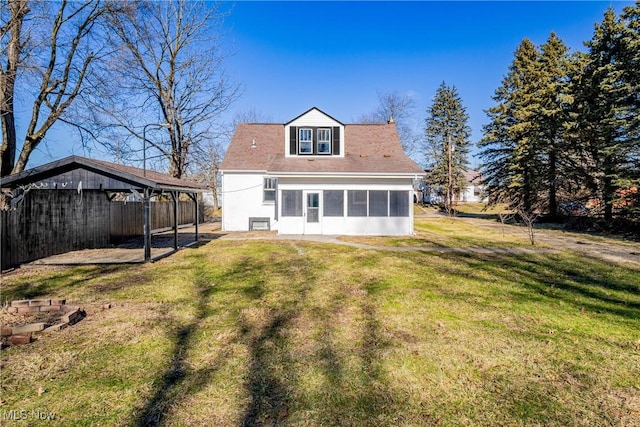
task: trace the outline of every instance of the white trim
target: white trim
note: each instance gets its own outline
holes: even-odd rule
[[[288,177],[311,178],[319,177],[342,178],[362,177],[363,178],[379,178],[383,177],[388,178],[417,178],[425,175],[426,174],[406,173],[379,173],[357,172],[341,172],[337,173],[333,172],[278,172],[270,171],[268,174],[275,177]]]
[[[380,173],[358,172],[341,172],[337,173],[333,172],[278,172],[263,170],[221,170],[221,173],[256,174],[254,173],[266,174],[272,177],[289,177],[312,178],[316,177],[347,178],[357,177],[368,178],[390,177],[401,178],[412,178],[416,179],[426,175],[425,173]]]

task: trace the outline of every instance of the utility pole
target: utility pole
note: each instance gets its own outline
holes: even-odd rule
[[[448,163],[447,186],[447,212],[449,216],[453,216],[452,213],[452,194],[453,190],[452,179],[452,154],[451,137],[449,133],[448,136],[447,151]]]

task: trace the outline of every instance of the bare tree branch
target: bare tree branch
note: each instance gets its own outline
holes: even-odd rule
[[[220,47],[221,26],[225,15],[219,3],[179,0],[165,2],[144,1],[135,3],[137,7],[131,7],[126,14],[113,15],[110,24],[115,34],[126,49],[122,54],[121,61],[123,66],[118,69],[114,80],[126,86],[128,91],[126,104],[115,97],[112,103],[99,106],[108,119],[119,126],[122,131],[122,139],[132,145],[143,142],[157,150],[165,156],[169,171],[173,176],[182,177],[189,169],[190,154],[199,144],[205,147],[214,136],[213,128],[218,120],[240,93],[240,87],[229,80],[222,67],[225,57]],[[144,125],[157,124],[149,134],[152,138],[142,142]]]
[[[99,0],[86,0],[82,2],[70,2],[63,0],[57,3],[31,2],[24,0],[9,0],[9,23],[3,27],[0,37],[8,39],[11,59],[3,69],[0,83],[3,135],[1,175],[20,172],[25,168],[32,152],[39,146],[52,126],[59,121],[84,127],[68,114],[71,107],[75,104],[90,81],[100,81],[92,76],[98,69],[96,62],[105,58],[106,45],[98,43],[91,36],[100,31],[106,15],[118,12],[121,3]],[[31,113],[27,120],[26,133],[20,142],[16,133],[13,99],[17,90],[20,94],[20,99],[27,100],[31,97]],[[37,23],[25,29],[24,24],[33,18]],[[18,84],[15,78],[19,75],[24,76],[24,82]],[[17,161],[14,157],[21,141],[20,152]],[[49,6],[57,7],[56,13],[50,13]]]

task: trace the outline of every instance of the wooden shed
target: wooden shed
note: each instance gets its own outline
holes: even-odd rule
[[[9,195],[11,209],[2,212],[2,246],[1,259],[2,269],[40,258],[73,250],[106,247],[113,239],[131,234],[144,236],[144,261],[151,261],[151,236],[153,231],[174,229],[174,249],[178,249],[178,227],[186,215],[181,215],[181,205],[189,204],[197,241],[199,220],[201,216],[197,195],[206,189],[194,181],[179,179],[163,173],[77,156],[71,156],[3,178],[0,182],[3,192]],[[188,195],[187,202],[179,202],[181,194]],[[121,209],[128,204],[135,209]]]

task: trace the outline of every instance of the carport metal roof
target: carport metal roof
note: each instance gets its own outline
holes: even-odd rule
[[[171,194],[174,202],[174,249],[177,249],[177,206],[179,193],[187,193],[194,202],[196,207],[195,237],[198,241],[198,207],[196,194],[205,191],[206,187],[196,182],[188,180],[175,178],[167,174],[142,169],[79,156],[71,156],[0,179],[0,185],[1,189],[12,189],[29,186],[44,190],[98,190],[106,192],[138,192],[143,199],[144,207],[144,239],[145,261],[149,261],[151,257],[150,204],[150,198],[157,193],[167,192]]]

